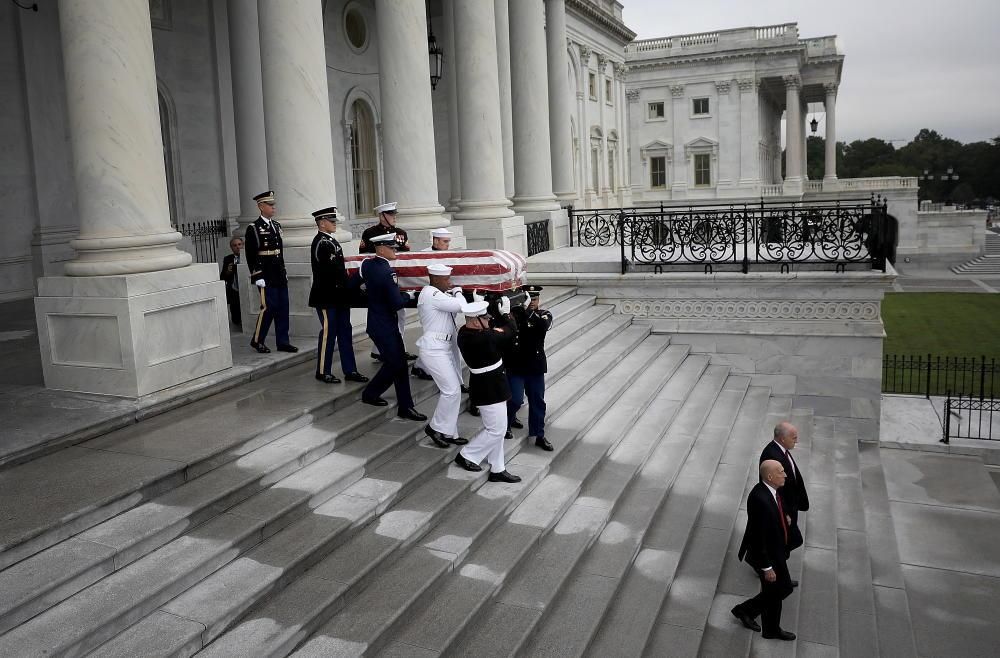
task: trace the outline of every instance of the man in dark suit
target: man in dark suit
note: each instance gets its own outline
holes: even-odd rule
[[[416,298],[412,292],[403,293],[398,286],[391,265],[396,256],[397,243],[392,235],[386,234],[372,238],[376,255],[363,261],[359,273],[367,292],[368,308],[366,331],[381,354],[382,365],[362,393],[362,402],[376,406],[387,406],[388,402],[380,396],[394,383],[398,406],[397,415],[402,418],[423,422],[428,418],[416,410],[411,395],[406,357],[403,340],[397,324],[397,313]]]
[[[809,510],[809,500],[802,474],[792,456],[791,451],[798,443],[798,429],[789,422],[781,422],[773,429],[773,441],[767,444],[761,453],[759,461],[774,460],[782,464],[786,477],[786,483],[777,491],[782,499],[783,507],[790,520],[790,533],[789,550],[793,550],[803,544],[803,539],[797,523],[798,512]],[[799,582],[792,580],[793,586],[797,586]]]
[[[774,460],[766,460],[759,466],[760,481],[752,488],[747,501],[748,522],[738,554],[740,561],[745,560],[759,575],[761,586],[761,593],[733,607],[731,612],[746,628],[756,631],[762,631],[763,638],[790,641],[796,638],[795,634],[781,629],[780,624],[782,602],[793,590],[787,566],[789,533],[789,521],[777,490],[784,485],[786,477],[782,465]],[[760,615],[762,624],[758,625],[754,619]]]
[[[348,280],[342,247],[334,237],[337,227],[337,207],[328,207],[312,213],[319,229],[311,244],[311,263],[313,279],[308,302],[309,306],[315,308],[321,325],[318,343],[316,379],[328,383],[340,383],[340,379],[332,374],[333,348],[339,342],[340,361],[347,381],[367,382],[368,378],[358,372],[353,349]]]
[[[229,243],[232,253],[224,257],[219,279],[225,282],[227,303],[229,307],[232,321],[235,326],[242,327],[241,308],[240,304],[238,271],[243,245],[243,239],[237,236],[233,236]]]
[[[273,218],[276,213],[276,202],[273,190],[254,196],[261,216],[246,229],[245,248],[251,283],[259,289],[261,308],[251,341],[251,347],[261,353],[267,353],[271,351],[264,343],[272,321],[275,326],[277,351],[298,352],[298,348],[289,343],[289,302],[287,277],[283,254],[282,226]]]

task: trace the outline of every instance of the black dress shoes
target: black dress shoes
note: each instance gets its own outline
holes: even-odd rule
[[[345,380],[354,382],[365,383],[369,381],[369,378],[364,375],[360,373],[355,371],[355,372],[345,374]]]
[[[504,438],[505,440],[509,440],[513,439],[512,431],[508,428],[505,433]]]
[[[258,352],[261,353],[269,353],[272,351],[263,343],[258,343],[251,340],[250,346]]]
[[[515,417],[510,421],[510,426],[515,429],[523,429],[523,423],[520,421]]]
[[[427,421],[427,416],[419,412],[413,408],[408,409],[400,409],[397,414],[398,417],[409,420],[418,421]]]
[[[448,440],[447,436],[435,430],[428,425],[424,429],[425,434],[429,437],[436,446],[440,448],[448,448],[451,444]]]
[[[281,352],[296,353],[300,350],[296,346],[289,344],[277,345],[277,350]]]
[[[481,466],[472,462],[461,455],[461,453],[458,453],[455,458],[454,462],[459,466],[464,469],[468,471],[474,472],[478,472],[483,470]]]
[[[415,361],[418,357],[417,355],[407,352],[404,351],[404,356],[407,361]]]
[[[450,437],[450,436],[446,438],[451,444],[460,446],[468,444],[468,439],[458,436],[459,437]]]
[[[362,402],[369,405],[383,407],[389,405],[388,401],[380,397],[372,399],[367,399],[362,396]]]
[[[422,380],[429,381],[433,380],[433,377],[423,369],[415,366],[411,370],[411,374],[418,379]]]
[[[539,448],[545,451],[553,451],[554,449],[553,445],[544,437],[535,437],[535,445]]]
[[[738,605],[731,609],[731,613],[741,622],[743,626],[758,633],[761,629],[758,623],[751,617],[740,609]]]
[[[473,405],[470,401],[468,412],[471,416],[478,417],[480,416],[480,412],[477,406]]]
[[[376,361],[381,361],[381,355],[377,353],[371,351],[370,356],[371,358]]]
[[[520,477],[509,473],[509,472],[505,470],[498,473],[490,472],[488,477],[488,481],[492,482],[515,483],[522,482]]]
[[[337,383],[341,383],[341,380],[333,374],[324,374],[316,373],[315,378],[319,381],[329,384]]]
[[[785,641],[792,641],[796,639],[796,635],[794,633],[783,630],[779,628],[777,631],[772,633],[768,632],[762,633],[762,637],[766,639],[775,639]]]

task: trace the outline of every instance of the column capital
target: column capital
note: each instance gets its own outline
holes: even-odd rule
[[[603,74],[608,61],[608,57],[602,53],[597,53],[596,55],[597,59],[598,67],[599,72]]]
[[[836,95],[838,92],[839,85],[836,83],[828,83],[824,85],[824,89],[827,96]]]
[[[718,94],[729,94],[731,86],[731,80],[724,80],[720,81],[715,81],[715,86]]]
[[[628,102],[638,102],[640,95],[640,89],[626,89],[626,97]]]
[[[592,53],[591,49],[587,46],[583,44],[578,44],[580,62],[583,67],[589,67],[590,58]]]
[[[623,78],[630,68],[623,62],[616,62],[613,64],[615,75],[619,78]]]
[[[753,78],[744,78],[739,80],[738,79],[739,90],[743,93],[747,93],[753,91],[759,87],[759,81]]]
[[[684,85],[673,85],[669,87],[673,98],[680,98],[684,97],[685,89]]]
[[[786,89],[800,89],[802,85],[801,81],[801,77],[797,75],[787,75],[782,77]]]

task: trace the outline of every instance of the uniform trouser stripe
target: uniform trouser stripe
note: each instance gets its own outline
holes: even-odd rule
[[[266,298],[264,289],[259,287],[258,289],[260,296],[261,309],[259,313],[254,335],[254,342],[259,343],[260,342],[260,335],[262,323],[267,310]]]
[[[332,374],[326,371],[326,361],[329,327],[328,310],[324,308],[319,310],[321,314],[322,328],[319,343],[319,355],[317,368],[317,372],[321,374]]]

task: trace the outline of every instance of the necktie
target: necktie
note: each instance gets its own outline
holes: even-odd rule
[[[784,539],[787,546],[789,537],[787,523],[780,495],[776,495],[774,500],[776,500],[782,527],[784,535]]]

